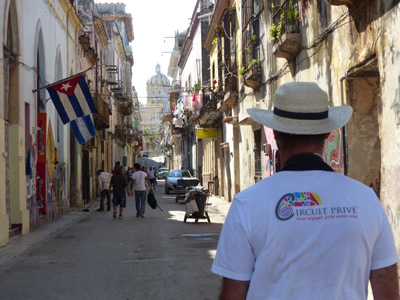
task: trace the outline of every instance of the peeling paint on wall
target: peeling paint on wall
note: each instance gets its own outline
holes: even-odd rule
[[[393,229],[394,230],[398,228],[400,221],[400,214],[399,209],[396,210],[395,208],[390,205],[387,205],[386,208],[386,212],[390,223]],[[396,248],[397,248],[397,252],[400,253],[400,240],[395,238]]]
[[[395,91],[395,95],[394,100],[390,107],[394,112],[395,118],[395,123],[398,127],[400,124],[400,76],[399,78],[399,86]]]

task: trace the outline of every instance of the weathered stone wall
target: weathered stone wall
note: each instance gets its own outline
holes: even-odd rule
[[[262,108],[270,108],[270,98],[278,86],[288,81],[315,81],[329,93],[331,106],[338,106],[344,104],[352,105],[355,113],[347,127],[348,149],[348,175],[361,181],[374,189],[387,212],[394,231],[398,247],[400,251],[400,212],[399,199],[400,187],[398,183],[400,174],[400,158],[398,154],[400,147],[400,72],[398,67],[400,60],[400,44],[398,40],[400,24],[400,16],[399,1],[358,1],[358,6],[348,7],[344,5],[332,6],[325,1],[317,1],[307,12],[301,21],[300,31],[302,35],[302,48],[295,61],[289,62],[282,58],[275,58],[272,52],[272,46],[269,41],[265,41],[263,68],[266,79],[266,91],[258,97],[266,99],[260,103]],[[263,23],[264,28],[268,28],[271,22],[266,17]],[[270,10],[267,6],[263,16],[267,17]]]

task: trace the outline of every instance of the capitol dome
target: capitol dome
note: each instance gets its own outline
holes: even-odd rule
[[[156,69],[156,75],[152,76],[147,82],[147,86],[157,86],[170,85],[170,82],[167,76],[161,73],[160,66],[161,65],[157,64]]]

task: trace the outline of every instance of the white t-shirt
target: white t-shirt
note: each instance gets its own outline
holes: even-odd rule
[[[386,215],[373,190],[339,173],[319,171],[284,171],[267,178],[238,194],[233,201],[221,234],[212,272],[231,279],[250,282],[247,299],[319,299],[350,299],[354,300],[367,298],[368,283],[371,270],[382,268],[395,264],[398,259],[392,231]]]
[[[141,171],[136,171],[132,174],[132,178],[136,181],[135,182],[134,190],[137,191],[145,191],[146,189],[145,183],[145,179],[147,176],[147,174],[145,172]]]
[[[100,189],[101,191],[104,190],[108,190],[110,184],[111,178],[113,175],[113,174],[105,172],[101,172],[99,176],[98,177]]]
[[[154,179],[155,178],[155,174],[153,170],[149,171],[148,171],[147,175],[148,173],[148,178],[150,179]]]

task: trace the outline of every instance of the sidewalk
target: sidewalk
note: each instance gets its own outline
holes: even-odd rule
[[[93,201],[78,208],[71,208],[70,212],[24,235],[17,235],[11,238],[7,244],[0,247],[0,274],[4,273],[18,263],[22,259],[44,244],[57,236],[57,234],[62,232],[70,227],[80,220],[86,217],[88,213],[95,210],[98,206],[97,201]]]
[[[208,200],[209,204],[209,211],[214,212],[219,212],[223,217],[223,219],[225,219],[230,207],[231,203],[226,201],[223,197],[216,196],[212,195],[210,195]]]

